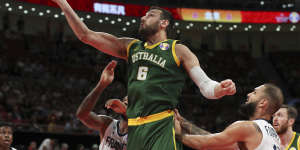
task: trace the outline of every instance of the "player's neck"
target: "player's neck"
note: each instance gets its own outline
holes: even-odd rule
[[[267,114],[262,115],[261,113],[257,112],[256,111],[252,117],[250,117],[251,122],[252,120],[263,119],[269,121],[271,118],[271,116]]]
[[[11,150],[9,149],[11,148],[7,147],[0,146],[0,150]]]
[[[289,129],[284,133],[279,135],[281,142],[282,145],[288,145],[291,141],[293,137],[293,130],[291,128],[287,128]]]
[[[120,123],[120,130],[121,134],[124,134],[128,132],[128,122],[124,120],[121,120]]]
[[[166,32],[162,31],[160,31],[155,34],[147,38],[147,42],[146,40],[148,46],[150,46],[159,42],[166,40],[167,38]]]

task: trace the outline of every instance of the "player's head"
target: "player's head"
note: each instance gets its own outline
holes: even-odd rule
[[[258,109],[260,108],[264,110],[264,113],[270,115],[268,116],[272,116],[281,106],[283,102],[283,96],[282,92],[280,88],[272,84],[267,83],[255,88],[252,92],[247,95],[247,99],[246,103],[242,105],[242,107],[244,110],[244,112],[249,116],[247,117],[252,117],[257,110]]]
[[[151,36],[162,30],[166,32],[166,34],[170,31],[173,26],[173,21],[174,21],[171,13],[168,11],[162,8],[154,6],[155,7],[151,7],[145,15],[141,19],[141,23],[139,28],[139,32],[145,39],[150,36]]]
[[[13,140],[13,128],[11,124],[9,123],[4,122],[0,122],[0,148],[5,149],[7,149],[12,144]]]
[[[278,134],[285,134],[288,129],[292,130],[294,124],[298,114],[297,110],[294,107],[286,105],[282,105],[280,109],[273,115],[273,126]]]

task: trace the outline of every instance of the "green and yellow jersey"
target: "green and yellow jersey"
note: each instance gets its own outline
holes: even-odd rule
[[[286,150],[300,150],[300,140],[299,135],[300,137],[299,133],[293,132],[293,136],[291,140],[289,145],[284,149]]]
[[[162,41],[153,45],[149,46],[145,42],[137,40],[132,41],[129,45],[127,50],[128,58],[128,97],[129,101],[128,103],[127,114],[128,118],[142,117],[151,115],[175,108],[178,102],[179,97],[182,91],[185,81],[186,76],[185,71],[181,65],[179,60],[176,55],[175,50],[175,45],[177,41],[169,39],[168,40]]]

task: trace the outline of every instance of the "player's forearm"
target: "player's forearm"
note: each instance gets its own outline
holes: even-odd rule
[[[99,83],[89,94],[89,95],[85,97],[85,98],[79,107],[76,114],[79,119],[83,119],[87,117],[88,117],[89,113],[92,111],[96,104],[98,99],[99,99],[100,96],[104,89],[105,89],[106,85],[102,85],[102,87]]]
[[[183,135],[181,140],[184,145],[185,143],[185,145],[194,149],[200,149],[204,148],[202,146],[203,139],[202,141],[201,139],[196,136],[198,135],[189,135],[185,134],[187,135]]]
[[[83,41],[86,37],[89,31],[88,27],[81,21],[79,17],[71,7],[68,3],[67,1],[58,1],[57,3],[64,13],[64,14],[66,17],[68,23],[77,37],[79,38],[79,40]]]
[[[187,120],[183,118],[182,119],[180,122],[180,125],[182,129],[183,134],[199,135],[204,135],[209,134],[211,133],[207,131],[198,127],[192,123]]]
[[[197,65],[188,70],[188,71],[191,78],[198,87],[200,90],[201,94],[205,97],[209,99],[217,99],[220,98],[216,96],[215,89],[219,84],[220,83],[209,78],[199,65]]]

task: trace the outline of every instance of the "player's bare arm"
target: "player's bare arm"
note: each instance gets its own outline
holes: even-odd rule
[[[174,114],[175,120],[175,128],[176,138],[181,141],[182,141],[182,135],[188,134],[193,135],[206,135],[211,134],[211,133],[203,129],[198,127],[189,121],[184,118],[179,114],[177,109],[175,109],[175,116]],[[210,147],[209,150],[239,150],[237,144],[237,143],[234,144],[229,146],[223,147]],[[208,149],[204,149],[202,150],[206,150]]]
[[[223,132],[214,134],[204,135],[183,135],[182,138],[182,142],[187,145],[193,148],[198,149],[220,148],[225,147],[232,146],[239,142],[244,143],[247,148],[250,149],[255,149],[260,143],[262,136],[261,132],[258,131],[253,122],[247,121],[237,121],[225,129]],[[232,147],[233,149],[237,149],[236,145],[236,147]]]
[[[175,130],[177,136],[177,132],[182,132],[182,134],[200,135],[204,135],[209,134],[211,133],[203,129],[198,127],[191,122],[187,120],[183,117],[180,114],[177,109],[173,110],[175,111],[175,116],[174,114],[175,120],[175,126],[179,126],[181,127],[175,127],[175,129],[179,129],[180,128],[181,131],[179,131]],[[180,138],[180,137],[181,136],[177,137]]]
[[[211,99],[218,99],[226,95],[231,95],[235,94],[236,90],[235,84],[232,80],[228,79],[220,82],[220,83],[216,81],[210,79],[202,69],[200,66],[198,59],[190,50],[189,48],[184,45],[180,44],[176,44],[175,50],[177,55],[180,62],[188,73],[191,78],[199,88],[201,92],[206,98]]]
[[[61,8],[65,15],[68,23],[79,40],[94,47],[100,51],[101,51],[110,55],[121,58],[127,60],[127,47],[129,43],[134,39],[130,38],[118,38],[113,35],[107,33],[101,32],[96,32],[91,30],[82,22],[78,16],[71,7],[66,0],[51,0],[54,2]]]
[[[100,80],[96,86],[86,97],[80,105],[78,109],[76,114],[82,123],[83,122],[87,127],[100,131],[102,135],[103,134],[107,127],[111,122],[112,118],[107,116],[101,115],[97,115],[93,112],[92,111],[96,104],[101,94],[106,87],[113,81],[114,77],[114,70],[117,64],[117,62],[115,61],[111,61],[105,68],[102,73],[101,76]]]

